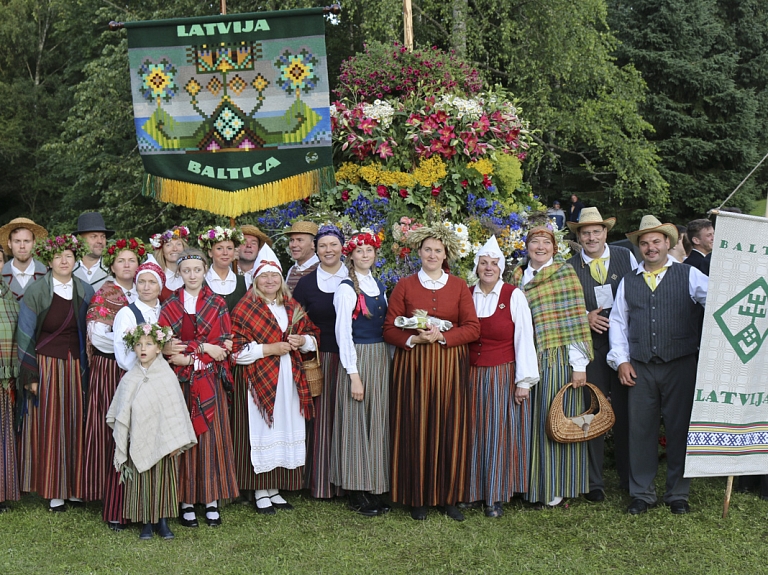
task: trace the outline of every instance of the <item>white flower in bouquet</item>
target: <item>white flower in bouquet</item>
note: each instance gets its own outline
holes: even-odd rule
[[[390,126],[394,115],[394,108],[388,102],[376,99],[373,104],[363,103],[363,112],[366,117],[378,120],[381,126],[386,129]]]
[[[459,253],[459,257],[463,259],[472,253],[472,244],[466,239],[462,239],[460,242]]]
[[[455,224],[453,227],[454,232],[456,233],[459,238],[463,240],[467,240],[469,236],[469,231],[467,227],[463,224]]]

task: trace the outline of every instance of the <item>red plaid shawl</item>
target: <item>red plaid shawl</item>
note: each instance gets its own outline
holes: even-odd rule
[[[191,391],[192,405],[190,414],[195,431],[199,435],[206,431],[213,416],[215,405],[216,388],[214,374],[230,380],[229,361],[216,362],[207,354],[198,354],[197,350],[202,343],[209,343],[223,346],[225,340],[231,339],[231,322],[227,307],[223,298],[212,291],[208,286],[204,285],[197,299],[195,321],[195,339],[182,342],[187,346],[183,354],[192,356],[205,364],[214,363],[214,368],[196,372],[193,366],[172,366],[180,382],[191,382]],[[185,291],[181,288],[170,296],[163,305],[158,322],[161,326],[171,326],[175,337],[180,338],[183,318],[185,314],[183,298]]]
[[[265,303],[258,297],[255,302],[250,294],[240,300],[231,313],[234,332],[234,342],[233,351],[237,352],[250,342],[269,344],[287,340],[287,333],[282,332],[273,314]],[[271,427],[280,366],[280,356],[267,356],[249,365],[243,366],[245,379],[248,383],[251,395],[261,414]],[[305,374],[301,367],[301,354],[297,351],[291,351],[292,374],[301,401],[301,413],[305,419],[312,419],[314,415],[314,406]],[[319,331],[306,314],[291,329],[292,334],[313,336],[319,346]],[[296,310],[302,309],[299,303],[289,297],[284,303],[290,328]]]

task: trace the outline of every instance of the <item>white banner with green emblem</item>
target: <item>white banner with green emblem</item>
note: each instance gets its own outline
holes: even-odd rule
[[[768,342],[768,218],[722,212],[717,216],[715,242],[713,251],[694,402],[688,437],[685,477],[768,474]]]

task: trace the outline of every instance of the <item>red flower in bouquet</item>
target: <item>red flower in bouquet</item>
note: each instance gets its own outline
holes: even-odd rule
[[[439,186],[437,186],[432,188],[431,193],[432,196],[435,197],[439,196],[439,195],[441,191],[441,187]]]
[[[343,192],[342,190],[341,197],[342,201],[347,202],[349,199],[349,192],[348,190],[344,190]]]
[[[376,190],[379,197],[385,198],[389,198],[390,194],[386,186],[382,185],[378,185]]]
[[[401,198],[407,198],[408,196],[409,195],[407,190],[405,189],[400,189],[399,192],[399,194]]]

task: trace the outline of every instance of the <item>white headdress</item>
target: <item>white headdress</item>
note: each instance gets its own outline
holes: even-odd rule
[[[498,258],[497,264],[500,270],[500,274],[503,274],[505,267],[505,257],[499,246],[495,235],[492,235],[490,239],[479,249],[474,258],[474,267],[473,271],[476,275],[479,258],[482,256],[486,256],[492,258]]]
[[[278,258],[275,253],[269,245],[265,243],[260,249],[255,261],[253,275],[254,279],[263,273],[268,272],[276,272],[282,274],[282,269]]]

